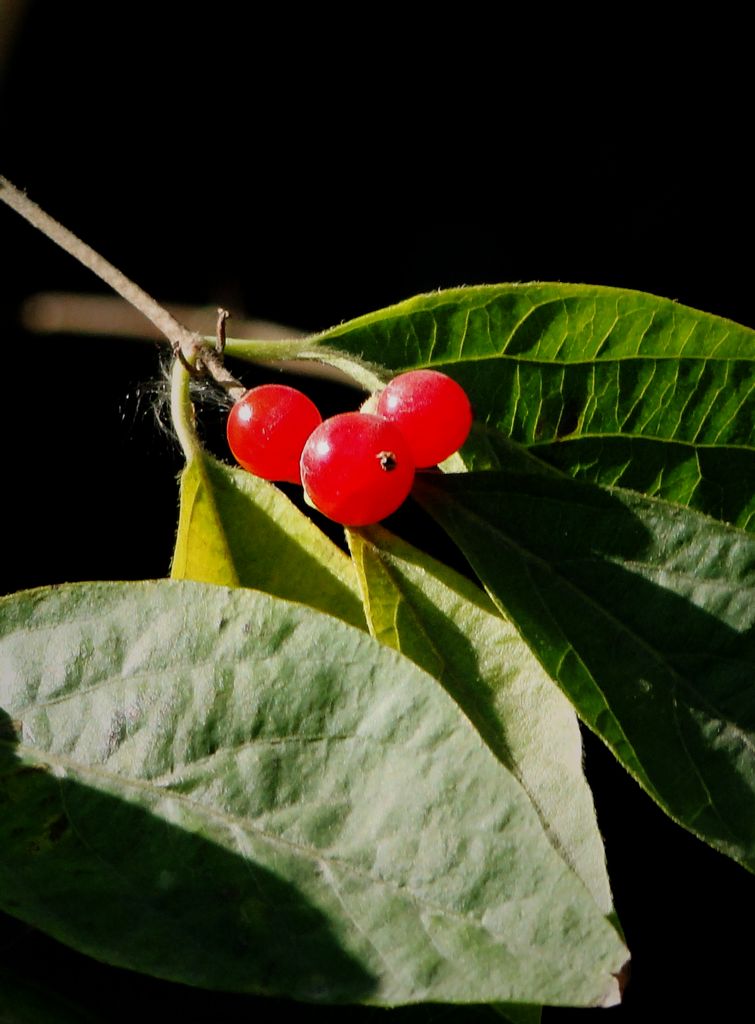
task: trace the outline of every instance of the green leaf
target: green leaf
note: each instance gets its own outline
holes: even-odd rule
[[[229,467],[203,452],[198,452],[182,472],[179,523],[171,578],[258,589],[282,598],[298,601],[364,628],[364,620],[355,573],[347,555],[333,544],[277,487],[245,471]]]
[[[755,696],[752,685],[755,656],[755,541],[750,535],[687,509],[618,489],[613,490],[554,476],[511,471],[419,480],[414,492],[459,545],[498,605],[509,615],[551,676],[557,679],[586,723],[602,736],[620,760],[675,820],[752,870],[755,866]]]
[[[570,704],[547,676],[509,622],[503,620],[490,599],[464,577],[377,526],[346,532],[360,579],[370,632],[381,642],[400,651],[439,680],[469,718],[496,757],[516,776],[529,796],[555,849],[580,877],[606,916],[613,910],[601,838],[597,828],[591,793],[582,771],[582,747],[578,724]],[[500,1004],[490,1009],[511,1024],[538,1024],[541,1016],[540,1006]]]
[[[538,663],[511,623],[502,618],[487,595],[466,579],[378,527],[349,533],[350,546],[359,572],[370,630],[380,641],[401,651],[440,681],[470,719],[495,756],[513,772],[529,796],[554,847],[580,877],[605,915],[613,910],[601,836],[597,827],[591,792],[582,772],[582,746],[578,723],[570,703]]]
[[[498,1016],[512,1024],[540,1024],[541,1018],[541,1007],[537,1006],[510,1004],[492,1007]]]
[[[492,754],[444,689],[407,659],[339,620],[254,591],[167,580],[159,583],[73,585],[17,595],[0,602],[0,736],[0,898],[2,909],[99,959],[186,983],[225,990],[276,993],[316,1002],[533,1002],[586,1005],[613,1001],[626,949],[582,884],[553,850],[523,789]]]
[[[755,530],[755,489],[753,485],[755,462],[750,448],[704,446],[642,438],[615,438],[583,438],[530,449],[554,466],[574,477],[609,486],[619,486],[694,508],[751,532]]]
[[[236,1024],[240,1021],[268,1022],[281,1014],[282,1007],[263,996],[245,993],[227,993],[182,985],[108,967],[98,961],[65,948],[16,919],[0,913],[0,948],[3,954],[0,969],[0,1024],[129,1024],[149,1006],[159,1006],[162,1017],[194,1024]],[[479,1005],[475,1004],[410,1004],[390,1010],[390,1024],[474,1024],[500,1024],[501,1016],[512,1024],[538,1024],[541,1009],[520,1004]],[[378,1006],[328,1007],[329,1020],[351,1024],[386,1024],[386,1008]],[[296,1022],[322,1018],[312,1007],[290,1005],[288,1017]]]
[[[352,321],[310,339],[308,354],[350,367],[356,377],[372,388],[395,372],[429,365],[453,375],[470,394],[478,421],[494,427],[568,473],[600,483],[619,484],[692,506],[745,528],[755,528],[755,496],[746,481],[755,478],[755,375],[755,331],[655,296],[620,289],[566,284],[527,284],[464,288],[424,295]],[[234,354],[253,358],[253,349],[241,341],[230,347]],[[464,450],[465,459],[476,457],[474,437]]]

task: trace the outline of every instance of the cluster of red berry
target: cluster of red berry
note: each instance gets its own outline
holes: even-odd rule
[[[466,440],[473,420],[467,393],[451,378],[433,369],[406,372],[392,380],[378,397],[376,414],[349,411],[323,421],[314,403],[300,391],[284,385],[264,385],[248,391],[231,409],[227,426],[228,444],[238,463],[253,474],[269,480],[301,483],[311,503],[330,519],[350,527],[375,523],[397,510],[411,491],[415,470],[436,465],[455,452]]]

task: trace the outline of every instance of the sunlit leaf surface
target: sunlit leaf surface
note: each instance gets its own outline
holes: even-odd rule
[[[0,904],[3,910],[102,960],[203,987],[282,994],[316,1002],[509,1002],[589,1005],[616,1000],[615,977],[628,954],[581,881],[554,850],[524,789],[485,744],[444,688],[403,656],[330,616],[253,591],[178,581],[155,583],[74,585],[25,593],[0,601]]]
[[[495,755],[516,775],[530,797],[555,848],[577,872],[605,914],[612,910],[604,853],[590,790],[582,772],[582,745],[577,718],[568,700],[545,672],[511,623],[502,618],[491,599],[479,588],[445,566],[376,526],[350,533],[350,542],[365,594],[365,604],[372,633],[382,642],[397,648],[438,679],[470,719]]]
[[[371,386],[401,370],[430,366],[453,375],[467,390],[478,418],[572,475],[601,483],[621,485],[694,507],[747,529],[755,527],[755,373],[755,332],[743,326],[645,293],[603,287],[563,284],[524,284],[464,288],[423,295],[343,324],[312,339],[310,353],[352,367]],[[470,462],[476,455],[474,436],[463,453]],[[242,357],[252,350],[239,341],[231,349]]]

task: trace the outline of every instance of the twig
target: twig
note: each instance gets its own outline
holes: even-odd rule
[[[154,324],[171,345],[175,356],[192,375],[209,374],[235,401],[248,390],[224,367],[222,356],[217,350],[218,340],[215,346],[197,332],[189,330],[177,321],[166,309],[97,252],[49,215],[4,177],[0,175],[0,199],[21,215],[30,223],[99,277],[131,305]],[[257,361],[280,361],[281,357],[297,356],[309,346],[308,339],[292,339],[284,343],[247,341],[234,343],[234,349],[244,350],[244,357]],[[225,327],[220,322],[217,329],[219,338]]]
[[[0,198],[35,227],[99,277],[151,321],[171,343],[175,352],[181,351],[187,361],[193,362],[204,344],[201,336],[186,329],[149,295],[97,252],[49,215],[5,178],[0,175]]]
[[[219,384],[223,387],[231,398],[236,401],[245,394],[248,389],[231,374],[224,365],[222,357],[218,352],[204,345],[197,356],[196,367],[200,375],[206,372]]]
[[[220,356],[224,352],[226,341],[226,335],[225,322],[230,316],[230,312],[219,307],[216,328],[216,351]]]

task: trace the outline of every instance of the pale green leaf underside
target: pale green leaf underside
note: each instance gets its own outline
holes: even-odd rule
[[[329,616],[249,590],[167,580],[159,583],[75,585],[17,595],[0,602],[0,802],[0,899],[4,910],[103,960],[193,984],[230,990],[278,993],[318,1002],[361,1001],[384,1005],[419,1001],[595,1004],[615,998],[617,973],[626,957],[625,948],[580,881],[554,851],[522,787],[492,754],[442,687],[403,656]]]
[[[356,577],[350,559],[325,536],[277,487],[243,470],[229,467],[203,452],[198,452],[182,472],[179,523],[171,574],[172,578],[257,589],[285,599],[296,600],[363,628],[364,622]]]
[[[495,755],[514,773],[530,797],[555,848],[580,877],[605,915],[613,910],[602,842],[597,826],[591,793],[582,770],[582,746],[578,723],[570,703],[545,672],[510,622],[503,619],[488,596],[463,577],[376,526],[349,533],[350,546],[360,575],[370,630],[380,641],[401,651],[440,681],[470,719]]]
[[[755,542],[750,535],[687,509],[625,491],[606,489],[556,476],[515,472],[468,474],[421,481],[416,488],[419,498],[455,539],[498,604],[511,617],[548,672],[561,684],[583,719],[604,738],[622,762],[677,821],[751,869],[755,869],[755,635]]]
[[[746,528],[755,526],[755,450],[755,332],[729,321],[641,292],[592,286],[561,284],[523,284],[456,289],[421,296],[346,323],[311,339],[310,353],[321,358],[370,364],[379,379],[410,368],[431,366],[455,376],[470,394],[478,422],[488,424],[573,475],[598,482],[619,484],[695,507]],[[253,357],[250,347],[237,342],[232,352]],[[464,451],[471,462],[477,454],[473,439]]]

